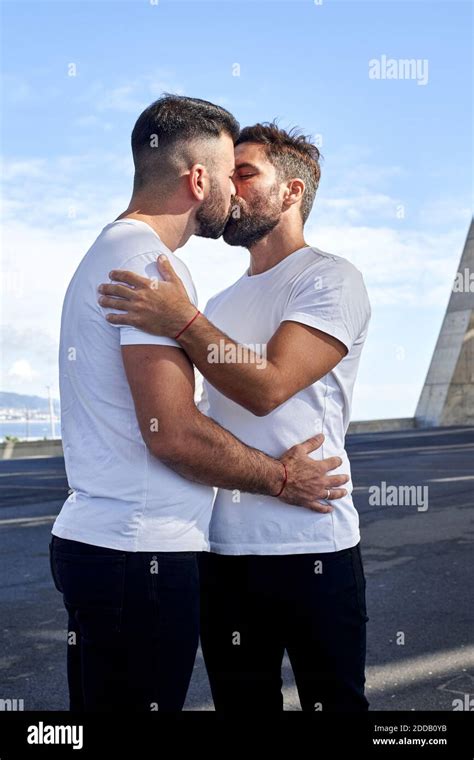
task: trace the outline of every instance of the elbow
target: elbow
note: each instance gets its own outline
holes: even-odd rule
[[[263,395],[258,398],[254,398],[247,404],[243,404],[248,411],[258,417],[265,417],[271,413],[281,405],[286,400],[274,394],[271,395]]]
[[[270,367],[256,379],[257,381],[239,387],[233,400],[248,411],[258,417],[265,417],[271,413],[287,400],[288,395],[285,396],[284,381],[283,375],[273,366],[270,373]]]
[[[154,457],[159,460],[165,465],[172,466],[180,462],[184,459],[186,447],[183,436],[173,435],[161,438],[158,436],[154,439],[146,441],[147,448]]]

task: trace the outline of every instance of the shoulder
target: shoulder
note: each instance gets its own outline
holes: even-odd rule
[[[196,293],[191,274],[187,266],[175,253],[171,252],[155,233],[146,225],[134,225],[125,219],[113,223],[104,228],[95,245],[100,247],[107,259],[109,268],[122,269],[134,272],[150,279],[162,279],[157,266],[157,257],[162,254],[167,256],[172,266],[183,282],[192,300],[196,302]]]
[[[356,299],[365,302],[367,309],[370,309],[367,291],[362,272],[349,260],[341,256],[323,251],[315,247],[310,247],[304,261],[304,266],[300,271],[293,284],[293,294],[309,288],[313,289],[321,295],[321,292],[332,293],[334,298],[340,297],[344,300],[352,300]]]
[[[157,257],[161,254],[166,255],[179,276],[191,280],[191,275],[187,266],[176,254],[170,251],[167,247],[151,228],[144,224],[139,226],[134,224],[132,220],[123,219],[110,224],[103,230],[104,244],[109,245],[116,251],[116,257],[122,259],[121,264],[122,268],[132,269],[135,267],[143,269],[152,265],[150,272],[157,277],[156,264]],[[147,270],[147,276],[153,276]]]
[[[360,270],[350,261],[342,256],[326,252],[313,246],[308,250],[307,262],[307,266],[302,273],[303,277],[305,276],[310,277],[317,273],[323,273],[330,279],[328,284],[332,283],[333,285],[342,284],[346,281],[363,283],[363,276]]]
[[[327,319],[332,319],[343,314],[351,320],[358,314],[358,322],[363,323],[369,319],[371,314],[370,302],[362,273],[353,263],[341,256],[326,252],[311,246],[305,256],[297,275],[292,281],[287,307],[300,310],[304,309],[315,310],[320,316],[325,314]]]
[[[111,268],[133,269],[135,264],[140,267],[156,260],[157,256],[161,253],[169,254],[170,252],[155,233],[145,225],[141,226],[132,224],[125,219],[116,221],[105,226],[89,250],[88,256],[90,264],[103,264]]]

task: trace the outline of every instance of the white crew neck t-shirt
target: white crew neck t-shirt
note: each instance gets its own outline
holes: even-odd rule
[[[282,322],[288,320],[314,327],[340,340],[348,349],[348,353],[332,371],[312,385],[299,392],[265,417],[257,417],[225,396],[205,381],[200,409],[247,444],[277,458],[293,445],[322,432],[326,436],[323,446],[311,455],[316,460],[336,455],[342,458],[342,466],[330,474],[351,474],[349,461],[344,448],[345,434],[349,423],[353,388],[370,317],[370,305],[361,273],[347,260],[312,247],[305,247],[295,252],[267,271],[250,277],[247,271],[235,284],[208,301],[205,313],[211,322],[237,342],[251,346],[267,344]],[[354,546],[360,539],[358,515],[352,500],[352,480],[345,485],[349,495],[332,503],[336,509],[331,513],[323,514],[286,504],[272,497],[219,489],[213,509],[210,530],[210,551],[222,554],[293,554],[337,551]]]
[[[82,260],[69,285],[63,305],[59,356],[62,436],[67,476],[72,493],[66,501],[52,528],[52,533],[59,537],[124,551],[200,551],[209,549],[208,532],[214,494],[213,488],[191,482],[164,465],[149,452],[140,433],[132,397],[125,373],[121,353],[121,345],[136,344],[178,345],[173,339],[149,335],[132,327],[111,325],[105,318],[107,311],[98,304],[98,285],[109,280],[110,269],[127,269],[149,278],[160,277],[155,262],[159,253],[165,253],[184,283],[193,303],[197,302],[195,289],[186,265],[168,249],[149,225],[139,220],[123,219],[107,225]]]

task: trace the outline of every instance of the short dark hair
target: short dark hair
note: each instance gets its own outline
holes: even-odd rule
[[[162,159],[169,153],[169,149],[182,142],[197,138],[218,138],[224,131],[235,141],[239,135],[240,125],[231,113],[219,106],[205,100],[165,93],[144,110],[139,117],[132,131],[131,143],[135,169],[135,183],[138,187],[153,178]]]
[[[279,128],[276,121],[260,123],[243,128],[235,145],[247,142],[253,142],[263,145],[268,159],[276,168],[280,179],[285,180],[297,177],[302,179],[305,183],[305,190],[300,208],[303,221],[305,223],[311,210],[320,179],[320,160],[322,156],[315,144],[296,127],[288,131]]]

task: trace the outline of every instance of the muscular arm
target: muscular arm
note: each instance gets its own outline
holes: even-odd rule
[[[277,494],[283,485],[284,469],[279,461],[245,445],[211,419],[199,412],[194,403],[194,374],[192,366],[184,352],[174,347],[150,345],[131,345],[122,347],[123,362],[134,401],[138,421],[143,438],[149,449],[154,455],[180,474],[193,481],[230,489],[239,489],[252,493]]]
[[[317,437],[292,448],[278,460],[244,444],[212,420],[199,412],[194,403],[194,373],[192,365],[184,352],[176,347],[149,345],[122,346],[123,361],[134,402],[138,421],[143,438],[151,453],[172,469],[190,480],[219,487],[269,495],[278,494],[284,482],[284,462],[289,476],[280,500],[321,512],[330,512],[332,508],[318,501],[330,489],[330,499],[340,498],[347,492],[340,487],[350,479],[344,475],[329,475],[328,471],[341,465],[339,456],[318,462],[308,457],[309,453],[322,443],[323,437]]]
[[[167,281],[158,283],[158,287],[152,281],[130,272],[111,272],[113,278],[129,285],[103,284],[100,289],[106,296],[99,299],[102,306],[121,310],[124,314],[109,314],[106,319],[115,324],[128,324],[150,333],[174,337],[192,320],[191,324],[180,335],[178,340],[192,361],[210,383],[226,396],[258,416],[266,415],[297,393],[323,377],[337,365],[347,352],[346,346],[339,340],[315,328],[293,321],[284,321],[267,344],[261,356],[240,345],[220,330],[202,315],[193,320],[197,312],[196,308],[190,301],[183,285],[168,261],[160,264],[160,270]],[[223,361],[222,357],[237,356],[245,350],[244,361]]]
[[[185,331],[178,340],[196,366],[211,384],[226,396],[258,416],[266,415],[302,389],[314,383],[334,368],[347,352],[346,347],[338,340],[318,330],[296,322],[284,322],[271,338],[261,355],[257,355],[251,350],[237,344],[201,315]],[[214,362],[211,346],[219,346],[223,356],[244,350],[243,361],[236,363]]]

